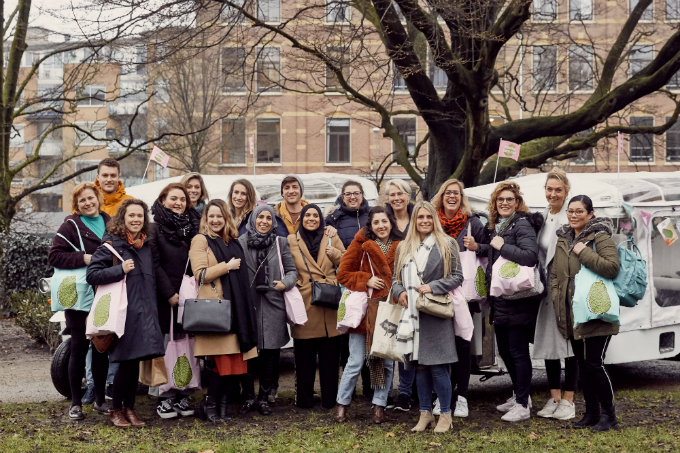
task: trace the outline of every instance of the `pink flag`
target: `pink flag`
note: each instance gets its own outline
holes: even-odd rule
[[[254,155],[254,136],[251,135],[249,138],[249,149],[250,155]]]
[[[152,160],[159,164],[164,168],[167,168],[168,164],[169,164],[170,156],[166,154],[166,153],[156,146],[155,145],[150,156],[150,160]]]
[[[512,142],[501,140],[500,143],[498,155],[501,157],[511,158],[517,161],[519,157],[520,151],[520,145],[516,144]]]
[[[618,148],[618,152],[620,153],[624,153],[624,145],[623,134],[622,136],[621,132],[618,132],[617,138]]]
[[[643,222],[646,228],[649,228],[649,224],[651,219],[651,213],[644,211],[645,210],[640,210],[640,214]]]

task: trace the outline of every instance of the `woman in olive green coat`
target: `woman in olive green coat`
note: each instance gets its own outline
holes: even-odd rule
[[[575,289],[575,277],[583,265],[603,278],[614,279],[619,273],[619,258],[616,244],[612,241],[613,225],[609,218],[595,217],[591,200],[588,196],[579,195],[570,200],[567,213],[569,222],[557,231],[558,240],[551,272],[551,288],[558,328],[564,338],[570,340],[579,365],[581,386],[586,403],[586,412],[584,418],[572,426],[577,429],[590,427],[597,431],[606,431],[617,424],[615,415],[613,390],[604,363],[606,351],[612,335],[618,334],[620,325],[599,320],[592,320],[575,327],[572,306]]]

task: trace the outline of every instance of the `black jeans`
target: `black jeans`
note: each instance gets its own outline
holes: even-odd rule
[[[580,388],[582,389],[586,403],[586,407],[593,407],[599,403],[603,408],[610,408],[614,403],[614,397],[613,390],[610,379],[604,366],[605,354],[612,336],[599,336],[580,340],[570,339],[578,363],[580,374]]]
[[[459,395],[466,399],[468,399],[468,390],[471,373],[471,342],[455,335],[455,341],[458,358],[458,362],[452,363],[451,366],[451,381],[453,394],[452,403],[453,406]]]
[[[88,312],[72,310],[65,310],[66,325],[70,328],[71,333],[70,348],[70,354],[68,370],[72,399],[71,406],[82,406],[81,386],[83,377],[85,372],[86,358],[90,343],[85,334],[86,330],[86,320]],[[98,405],[102,405],[105,400],[105,393],[106,379],[109,365],[107,353],[99,353],[93,346],[92,357],[92,376],[94,383],[94,389],[95,401]]]
[[[517,403],[527,407],[530,391],[532,375],[532,365],[529,350],[529,345],[534,333],[535,328],[533,325],[527,326],[497,326],[496,324],[495,329],[496,338],[500,356],[504,361],[510,375],[512,381]]]
[[[564,391],[572,392],[575,391],[576,383],[578,376],[578,362],[576,357],[569,357],[564,359],[565,361],[565,376]],[[559,359],[555,360],[546,360],[545,361],[546,372],[550,389],[560,389],[561,373],[561,363]]]
[[[128,409],[134,409],[137,388],[138,384],[140,359],[131,360],[119,362],[120,364],[114,378],[113,386],[112,405],[114,410],[122,410],[124,407]]]
[[[259,377],[259,401],[266,401],[274,386],[277,383],[280,357],[280,349],[263,349],[258,352],[258,357],[247,361],[248,372],[240,378],[246,400],[253,403],[256,399],[254,386],[256,377]]]
[[[314,385],[316,372],[316,362],[318,356],[322,406],[330,410],[335,406],[338,389],[339,361],[341,342],[340,337],[323,337],[311,339],[294,339],[296,386],[295,405],[304,408],[311,408],[313,404]]]

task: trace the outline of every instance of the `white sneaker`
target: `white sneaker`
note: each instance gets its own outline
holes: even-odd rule
[[[552,417],[559,420],[567,420],[575,418],[575,403],[570,403],[566,400],[562,399],[559,404],[559,405],[553,414]]]
[[[503,412],[509,412],[516,404],[516,400],[514,392],[512,396],[504,403],[498,406],[497,405],[497,410]]]
[[[469,414],[467,401],[466,398],[462,397],[463,396],[458,396],[454,413],[454,417],[459,417],[463,418],[468,417]]]
[[[537,413],[538,416],[546,418],[552,418],[560,403],[555,402],[554,398],[550,398],[543,409]]]
[[[529,419],[531,416],[530,408],[528,404],[526,408],[520,404],[516,404],[513,408],[502,417],[502,421],[513,422],[517,422]]]
[[[437,415],[437,416],[441,415],[441,411],[440,402],[438,398],[437,398],[434,403],[433,409],[432,411],[432,415]]]

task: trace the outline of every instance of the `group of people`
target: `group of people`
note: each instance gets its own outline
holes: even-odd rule
[[[72,213],[60,228],[48,256],[50,264],[61,269],[87,268],[87,281],[92,287],[126,279],[128,303],[125,333],[105,349],[92,347],[85,334],[87,311],[66,310],[66,322],[72,337],[69,370],[72,394],[70,418],[83,419],[82,404],[91,403],[117,427],[145,425],[134,410],[140,362],[164,356],[171,330],[176,340],[190,334],[194,336],[194,356],[203,357],[211,375],[198,412],[209,422],[230,421],[229,404],[239,392],[243,401],[239,414],[255,411],[268,416],[278,391],[280,350],[293,338],[295,369],[295,404],[305,409],[314,406],[314,386],[318,364],[322,407],[334,410],[334,421],[345,422],[360,375],[365,395],[372,394],[374,423],[383,423],[388,407],[409,412],[412,398],[420,405],[420,420],[412,431],[423,431],[433,424],[436,432],[446,432],[452,425],[452,417],[468,417],[468,384],[471,372],[471,342],[457,335],[453,319],[434,316],[416,308],[416,299],[425,294],[444,295],[463,285],[460,251],[470,251],[488,259],[485,285],[490,286],[492,264],[502,257],[523,266],[539,266],[548,290],[544,299],[511,300],[490,296],[487,300],[499,353],[512,380],[513,396],[497,408],[509,422],[529,419],[532,365],[528,344],[534,343],[534,358],[544,359],[550,383],[550,399],[538,415],[566,420],[575,417],[574,392],[578,374],[586,403],[586,415],[573,426],[604,431],[616,425],[613,392],[603,362],[610,338],[618,332],[618,325],[594,320],[574,328],[571,306],[575,277],[582,264],[607,279],[617,276],[619,263],[610,219],[594,216],[592,201],[583,195],[568,199],[570,188],[566,173],[556,169],[548,174],[545,188],[549,209],[531,215],[515,182],[502,182],[495,188],[488,206],[488,218],[472,210],[459,180],[447,180],[431,201],[412,202],[411,186],[399,179],[388,182],[385,206],[369,207],[360,182],[346,181],[334,208],[324,214],[319,206],[305,201],[303,179],[288,174],[281,183],[282,202],[273,207],[258,203],[254,187],[246,178],[233,182],[227,200],[210,199],[200,173],[189,173],[178,183],[167,184],[149,210],[145,202],[125,195],[117,161],[107,158],[100,163],[96,182],[78,184],[72,194]],[[230,334],[187,333],[178,322],[179,289],[186,274],[200,282],[197,298],[231,300],[232,315]],[[370,355],[378,303],[386,300],[402,306],[402,319],[409,327],[399,331],[406,353],[400,362]],[[345,336],[338,331],[338,310],[313,300],[314,284],[340,285],[353,292],[369,292],[368,307],[362,322]],[[152,386],[148,394],[158,397],[157,414],[163,418],[194,415],[189,390],[164,391]],[[288,328],[284,293],[297,287],[305,304],[307,322]],[[81,398],[81,379],[87,367],[88,392]],[[565,361],[564,395],[560,391],[561,359]],[[392,399],[394,374],[398,371],[397,402]],[[83,238],[84,251],[73,251],[79,236]],[[109,243],[123,259],[119,261],[104,244]]]

